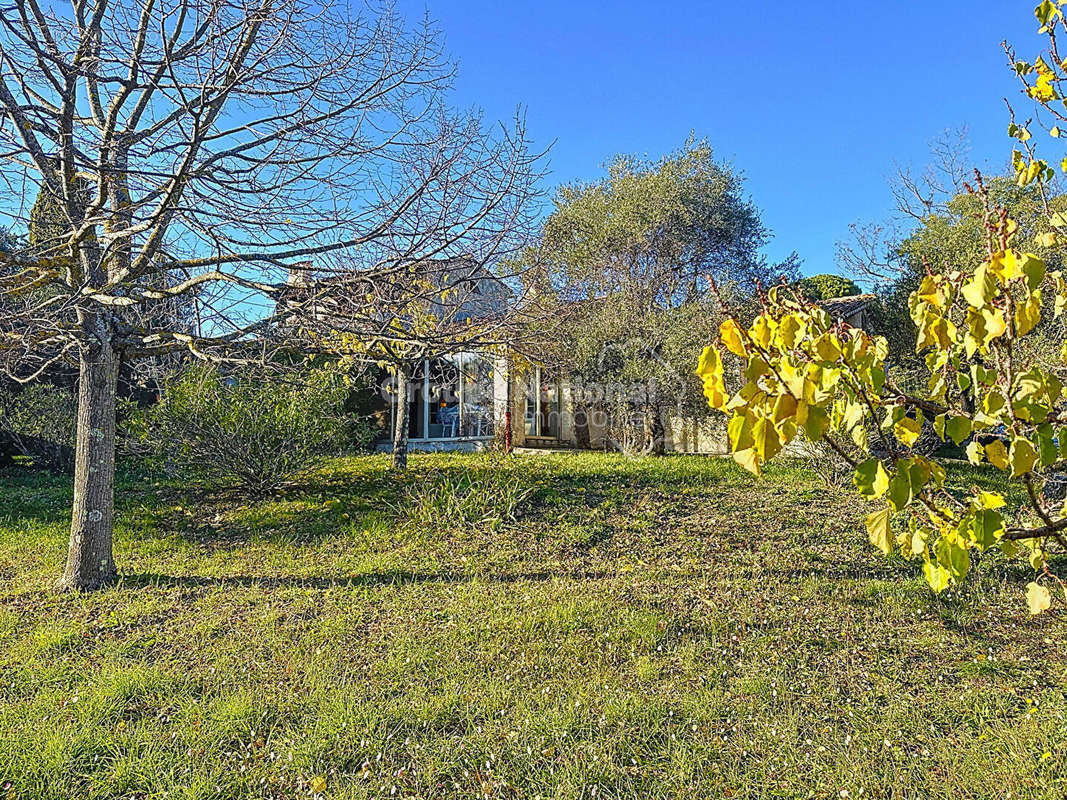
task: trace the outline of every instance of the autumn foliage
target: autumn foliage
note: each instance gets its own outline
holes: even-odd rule
[[[887,377],[888,345],[884,339],[835,320],[823,309],[783,285],[770,289],[755,320],[746,327],[733,314],[722,323],[717,344],[705,349],[697,369],[710,407],[729,415],[728,439],[735,461],[758,476],[763,465],[798,437],[824,442],[852,465],[855,489],[881,507],[865,519],[870,540],[880,551],[922,561],[926,581],[937,592],[965,579],[975,553],[996,549],[1028,560],[1036,574],[1027,589],[1028,606],[1034,615],[1049,609],[1055,596],[1064,600],[1064,585],[1048,567],[1049,548],[1066,545],[1067,511],[1051,489],[1067,462],[1067,391],[1058,373],[1067,362],[1067,345],[1058,364],[1029,363],[1020,344],[1049,317],[1059,317],[1067,306],[1067,281],[1030,250],[1062,246],[1067,219],[1047,208],[1047,227],[1034,242],[1020,241],[1018,225],[991,201],[979,174],[968,190],[980,198],[986,243],[984,260],[968,269],[928,269],[920,285],[909,297],[909,312],[918,332],[916,350],[924,355],[930,381],[921,396],[902,390]],[[1007,50],[1027,96],[1059,120],[1067,120],[1061,82],[1067,80],[1067,60],[1059,57],[1055,34],[1065,26],[1060,3],[1044,2],[1035,10],[1049,48],[1032,63],[1019,61]],[[969,462],[995,469],[1025,489],[1026,503],[1009,504],[1004,494],[975,487],[962,491],[948,487],[944,466],[912,449],[927,422],[942,441],[964,447]],[[1036,185],[1043,197],[1055,170],[1037,156],[1029,124],[1014,121],[1008,132],[1023,145],[1012,157],[1019,186]],[[742,359],[742,387],[733,393],[727,390],[726,352]],[[1058,139],[1058,126],[1046,132]]]

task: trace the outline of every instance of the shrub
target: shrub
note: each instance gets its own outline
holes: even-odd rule
[[[254,494],[268,493],[299,473],[313,467],[323,456],[342,450],[351,438],[353,427],[342,411],[348,392],[345,380],[335,372],[320,369],[301,374],[275,375],[249,370],[226,374],[214,367],[198,366],[188,370],[167,385],[158,405],[139,414],[136,424],[138,437],[151,454],[159,458],[168,472],[192,475],[215,481],[233,483]]]
[[[0,456],[20,456],[37,466],[59,472],[68,471],[72,468],[77,401],[76,395],[71,391],[45,384],[29,384],[16,390],[0,389]]]
[[[819,274],[798,280],[797,286],[806,297],[816,301],[861,294],[860,288],[849,278],[833,274]]]

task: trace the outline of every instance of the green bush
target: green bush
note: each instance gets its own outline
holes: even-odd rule
[[[800,279],[797,284],[798,288],[809,298],[816,301],[848,296],[860,295],[861,291],[858,285],[850,279],[839,275],[831,274],[820,274]]]
[[[312,467],[325,456],[343,451],[359,433],[359,426],[342,412],[348,393],[347,383],[341,375],[324,368],[298,374],[273,374],[249,370],[225,373],[211,366],[197,366],[186,371],[166,385],[159,404],[138,414],[130,426],[148,454],[155,456],[169,473],[194,476],[217,482],[235,484],[253,494],[266,494],[296,475]]]
[[[30,384],[14,389],[0,389],[0,445],[1,455],[18,456],[38,467],[43,467],[56,471],[67,471],[71,467],[76,426],[77,398],[73,391],[45,384]]]

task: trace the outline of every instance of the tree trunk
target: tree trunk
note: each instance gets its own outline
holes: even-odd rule
[[[97,589],[115,580],[116,572],[112,550],[115,462],[116,396],[119,359],[110,342],[95,342],[80,355],[73,507],[68,557],[65,570],[58,584],[60,590]]]
[[[590,449],[591,445],[590,428],[590,408],[583,403],[576,407],[574,418],[575,443],[577,448],[582,449]]]
[[[410,383],[410,367],[405,364],[397,369],[397,402],[395,424],[393,435],[392,469],[399,471],[405,471],[407,464],[408,436],[409,425],[408,420],[409,400],[408,395]]]
[[[652,455],[665,455],[666,431],[663,420],[662,408],[660,403],[655,401],[651,404],[650,415],[650,425],[651,449]]]

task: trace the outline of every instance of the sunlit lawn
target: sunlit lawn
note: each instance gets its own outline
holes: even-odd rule
[[[69,484],[46,475],[0,475],[0,781],[13,797],[308,797],[318,789],[327,797],[944,797],[1058,797],[1067,795],[1067,631],[1057,617],[1028,618],[1022,597],[1027,571],[987,559],[964,591],[934,598],[913,564],[882,559],[865,541],[862,502],[786,465],[756,482],[722,460],[678,457],[637,461],[592,454],[562,456],[416,456],[408,477],[393,479],[378,456],[339,461],[269,501],[125,478],[116,555],[125,581],[109,591],[83,596],[55,595],[48,588],[64,557]],[[405,525],[405,490],[468,469],[536,488],[516,520],[498,525]],[[969,470],[951,475],[958,482],[978,479]]]

